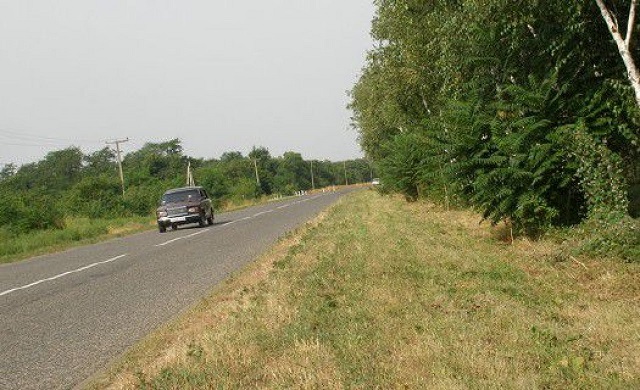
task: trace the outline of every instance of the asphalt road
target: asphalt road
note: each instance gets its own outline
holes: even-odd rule
[[[204,228],[186,226],[163,234],[153,231],[0,266],[0,389],[52,389],[73,387],[99,370],[141,338],[197,301],[232,273],[253,260],[286,233],[307,221],[336,201],[349,190],[293,198],[235,212],[218,214],[214,225]]]

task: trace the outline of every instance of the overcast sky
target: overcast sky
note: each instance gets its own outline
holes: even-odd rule
[[[289,150],[301,152],[305,158],[340,160],[362,156],[350,123],[346,92],[353,85],[364,62],[366,51],[372,44],[369,33],[373,10],[372,0],[251,0],[247,1],[199,0],[101,0],[68,0],[60,1],[0,0],[0,164],[15,162],[19,164],[40,159],[49,151],[75,145],[88,152],[102,148],[106,139],[130,137],[132,141],[122,146],[127,151],[135,150],[145,143],[181,138],[186,154],[197,157],[219,157],[224,151],[237,150],[247,153],[253,145],[266,146],[274,156]]]

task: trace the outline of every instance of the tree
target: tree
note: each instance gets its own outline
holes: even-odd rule
[[[637,0],[631,0],[627,17],[627,25],[624,37],[622,33],[616,16],[605,3],[604,0],[595,0],[601,12],[603,18],[617,46],[620,56],[621,56],[627,71],[627,76],[630,82],[635,95],[636,104],[640,109],[640,72],[637,67],[633,55],[632,45],[636,24],[636,16]]]
[[[8,179],[12,177],[16,174],[17,170],[17,166],[13,163],[8,163],[3,166],[2,170],[0,170],[0,181],[3,181]]]
[[[297,191],[303,190],[307,190],[311,188],[309,165],[304,161],[300,153],[289,151],[284,153],[282,157],[277,160],[277,172],[273,180],[274,182],[274,190],[283,194],[292,194]]]
[[[116,159],[115,152],[111,148],[107,147],[85,156],[83,160],[86,165],[83,173],[94,175],[104,173],[112,173],[116,171],[117,167],[115,157]]]
[[[624,65],[613,51],[592,50],[611,43],[599,20],[601,12],[595,2],[568,2],[560,0],[459,0],[445,1],[396,0],[375,2],[377,9],[371,32],[377,43],[367,56],[367,63],[351,93],[351,108],[360,143],[367,156],[380,168],[384,183],[412,199],[418,195],[441,199],[461,199],[480,210],[493,221],[505,218],[531,226],[530,221],[542,224],[574,222],[585,216],[584,209],[595,207],[593,201],[609,204],[603,209],[618,210],[624,206],[625,182],[638,182],[640,116],[624,85]],[[616,196],[595,195],[603,186],[588,186],[594,179],[616,183]],[[586,167],[620,167],[605,173]],[[630,39],[626,49],[638,54]]]
[[[254,146],[248,156],[251,161],[255,164],[254,167],[258,171],[257,175],[258,175],[261,192],[264,194],[272,194],[273,180],[275,169],[275,164],[268,149],[264,147],[256,147]]]
[[[179,178],[184,179],[187,163],[186,158],[183,154],[180,140],[174,139],[169,141],[160,143],[147,143],[139,150],[126,155],[123,162],[123,167],[125,171],[125,180],[131,185],[136,185],[155,180],[173,180]]]

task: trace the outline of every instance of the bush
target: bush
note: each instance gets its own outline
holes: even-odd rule
[[[576,229],[579,239],[579,243],[576,252],[580,254],[602,257],[617,257],[629,262],[640,262],[640,220],[629,217],[625,217],[620,219],[612,218],[609,220],[589,220],[578,229]]]
[[[116,217],[124,214],[124,207],[121,190],[121,185],[118,179],[112,175],[101,175],[94,177],[87,176],[69,190],[65,198],[65,203],[72,214],[78,216],[83,215],[93,218]]]
[[[7,227],[10,231],[16,234],[28,233],[35,230],[56,229],[60,229],[64,228],[64,216],[58,204],[54,198],[27,192],[22,193],[20,197],[8,192],[2,192],[0,195],[0,224]]]
[[[162,195],[170,186],[159,182],[140,186],[135,186],[127,188],[125,195],[125,207],[128,213],[133,215],[146,216],[152,214],[155,210]]]
[[[410,201],[416,200],[421,194],[421,185],[420,174],[423,163],[426,157],[423,139],[417,135],[412,133],[406,133],[395,136],[390,142],[385,145],[386,156],[381,160],[380,165],[381,180],[384,183],[385,189],[401,193]]]

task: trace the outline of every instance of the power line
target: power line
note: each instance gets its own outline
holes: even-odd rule
[[[4,142],[0,141],[0,145],[13,146],[21,146],[34,147],[53,146],[57,146],[59,145],[45,144],[28,144],[22,143]]]
[[[22,132],[18,132],[4,129],[0,129],[0,134],[7,138],[11,138],[24,141],[33,142],[45,142],[68,143],[90,143],[95,144],[102,142],[99,140],[80,139],[74,138],[74,139],[54,137],[43,136]]]

